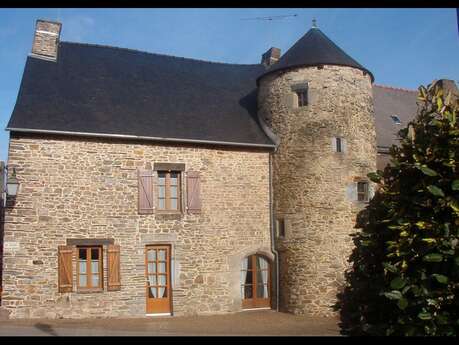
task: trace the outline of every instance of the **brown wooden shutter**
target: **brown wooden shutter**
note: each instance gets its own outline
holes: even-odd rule
[[[74,246],[58,246],[58,286],[59,292],[72,292],[73,288],[73,276],[72,272],[73,260],[72,261]]]
[[[153,170],[139,170],[138,173],[138,210],[139,214],[149,214],[153,213]]]
[[[110,291],[117,291],[121,289],[120,274],[120,245],[108,245],[108,271],[107,269],[108,274],[107,281],[108,281],[107,288]]]
[[[191,172],[187,172],[187,208],[189,213],[201,213],[201,207],[200,184],[200,177],[199,172],[189,171]]]

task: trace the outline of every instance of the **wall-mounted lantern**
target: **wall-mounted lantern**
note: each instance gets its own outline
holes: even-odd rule
[[[12,173],[10,177],[8,177],[8,173],[9,167],[5,165],[3,161],[0,161],[0,192],[1,194],[0,198],[3,199],[3,207],[6,207],[6,198],[15,198],[18,192],[20,184],[16,176],[16,172],[14,166],[12,169]],[[6,179],[6,184],[5,182]]]

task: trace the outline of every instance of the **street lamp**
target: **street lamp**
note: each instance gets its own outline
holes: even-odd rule
[[[6,207],[7,198],[15,198],[17,195],[19,187],[19,182],[16,176],[16,171],[14,167],[12,173],[10,177],[8,177],[8,173],[9,167],[5,165],[3,161],[0,161],[0,199],[4,200],[0,207]],[[6,184],[5,182],[6,179]]]
[[[11,197],[15,197],[17,194],[19,186],[19,183],[16,177],[16,173],[15,168],[13,168],[13,172],[11,177],[7,179],[6,188],[6,190],[7,196]]]

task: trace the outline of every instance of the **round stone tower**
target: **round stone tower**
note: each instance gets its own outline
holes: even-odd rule
[[[279,252],[280,266],[280,309],[299,314],[330,316],[334,314],[332,306],[336,301],[336,296],[344,282],[344,272],[349,265],[347,261],[353,246],[350,234],[355,231],[354,227],[357,214],[371,197],[373,188],[365,175],[376,169],[376,140],[372,94],[373,75],[338,47],[317,28],[313,27],[276,62],[267,68],[264,74],[258,78],[258,107],[259,115],[279,138],[279,145],[272,158],[274,215],[277,226],[276,248]]]

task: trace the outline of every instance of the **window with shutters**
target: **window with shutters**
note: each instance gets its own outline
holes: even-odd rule
[[[158,184],[157,209],[160,211],[181,212],[181,189],[180,182],[181,180],[179,171],[158,171],[158,178],[157,182]]]
[[[77,267],[77,286],[79,290],[103,290],[103,263],[102,246],[79,246],[77,249],[78,256]]]
[[[369,200],[369,185],[367,181],[359,181],[361,182],[357,182],[357,200],[360,201],[365,202]]]

